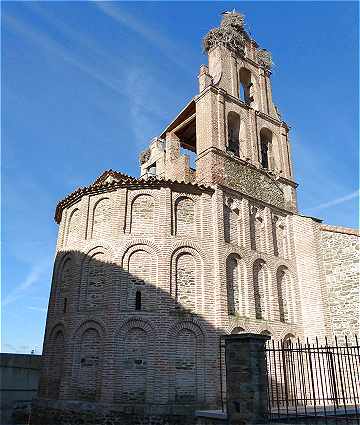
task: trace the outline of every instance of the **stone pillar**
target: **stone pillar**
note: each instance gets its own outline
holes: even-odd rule
[[[267,382],[266,358],[264,350],[266,340],[270,339],[270,336],[248,333],[243,334],[229,335],[225,336],[226,381],[228,425],[240,425],[265,423],[268,415]]]

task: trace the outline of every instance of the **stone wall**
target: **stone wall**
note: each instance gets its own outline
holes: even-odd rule
[[[1,393],[0,402],[1,424],[27,423],[30,411],[31,403],[32,399],[37,396],[39,378],[42,358],[38,355],[22,354],[0,353],[0,372],[1,376],[0,383],[0,389]]]
[[[360,328],[359,309],[360,286],[359,265],[359,236],[357,232],[353,230],[333,226],[321,225],[321,254],[325,275],[327,302],[329,313],[332,334],[337,336],[342,342],[345,335],[352,341],[355,334],[359,335]]]

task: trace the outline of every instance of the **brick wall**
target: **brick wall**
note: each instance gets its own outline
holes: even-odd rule
[[[87,195],[64,211],[60,228],[45,337],[41,393],[43,397],[108,403],[135,411],[140,405],[143,412],[150,412],[156,404],[160,415],[190,413],[197,408],[215,408],[219,406],[218,339],[220,334],[242,331],[270,334],[277,341],[288,335],[302,338],[328,335],[329,319],[320,253],[320,248],[325,246],[320,237],[320,224],[311,219],[292,214],[218,186],[208,191],[178,184],[173,187],[109,190],[107,194]],[[108,210],[98,209],[102,201]],[[106,219],[100,219],[100,211]]]

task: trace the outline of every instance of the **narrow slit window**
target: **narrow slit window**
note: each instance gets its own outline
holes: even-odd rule
[[[260,132],[260,163],[263,169],[272,169],[274,164],[273,165],[272,152],[272,143],[273,137],[272,133],[269,129],[265,128],[262,128]]]
[[[135,310],[141,310],[141,291],[137,291],[136,293],[135,304]]]
[[[265,141],[261,141],[261,164],[263,168],[267,169],[269,168],[268,153],[268,143]]]
[[[66,313],[67,311],[67,298],[64,298],[63,309],[63,313]]]

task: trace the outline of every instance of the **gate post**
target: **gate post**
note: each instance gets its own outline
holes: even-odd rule
[[[266,422],[268,415],[267,380],[267,371],[266,364],[265,343],[270,337],[266,335],[243,333],[244,334],[228,335],[224,336],[225,344],[226,376],[227,406],[228,424],[233,425],[256,424]]]

